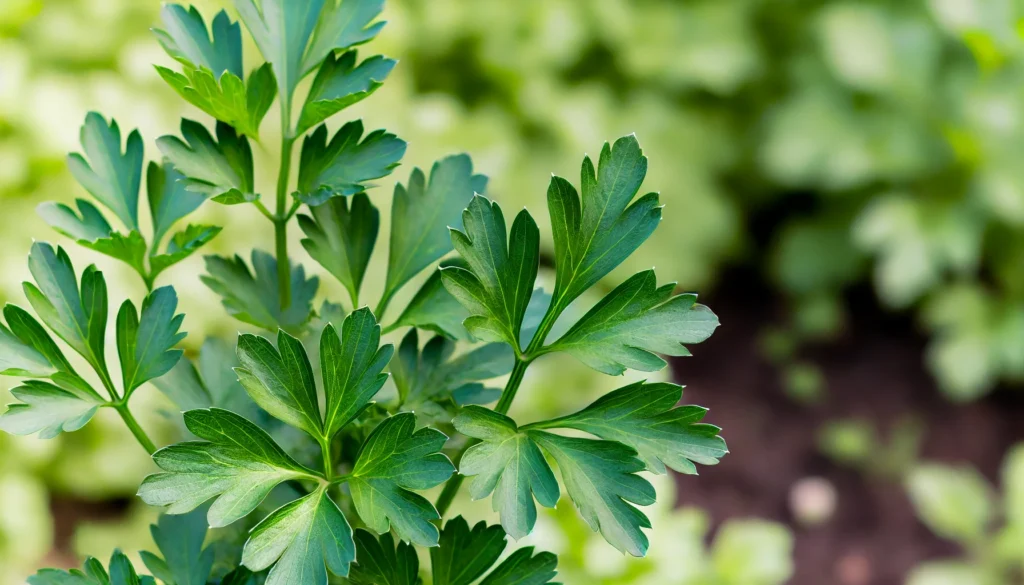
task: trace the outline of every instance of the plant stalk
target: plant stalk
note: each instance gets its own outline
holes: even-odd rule
[[[132,414],[126,404],[118,404],[113,406],[117,411],[126,425],[143,448],[151,455],[156,451],[155,445],[142,428]]]
[[[288,203],[288,188],[291,168],[292,152],[295,141],[291,131],[290,108],[286,104],[282,104],[282,137],[281,156],[276,195],[276,212],[274,216],[275,238],[280,308],[284,312],[291,304],[291,267],[288,255],[287,227],[289,218]]]
[[[325,478],[329,484],[333,479],[333,475],[334,471],[331,453],[331,443],[330,439],[321,439],[319,441],[321,449],[324,469]]]
[[[517,359],[509,379],[505,386],[500,399],[494,410],[503,415],[507,413],[523,380],[526,371],[530,363],[529,361]],[[443,518],[458,492],[465,478],[466,477],[456,472],[447,482],[435,504],[439,516]],[[462,458],[468,449],[480,441],[474,439],[469,441],[456,455],[453,462],[458,469]]]

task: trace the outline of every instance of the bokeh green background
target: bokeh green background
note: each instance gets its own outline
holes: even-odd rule
[[[389,0],[384,17],[390,22],[371,49],[401,60],[382,90],[345,113],[396,133],[410,144],[404,165],[378,188],[384,194],[411,169],[453,152],[468,151],[479,169],[492,177],[490,193],[508,207],[525,206],[542,218],[549,173],[575,178],[583,152],[596,153],[604,140],[635,131],[651,161],[646,187],[661,193],[667,222],[615,277],[652,266],[687,290],[714,287],[728,265],[753,265],[778,292],[789,312],[781,334],[798,343],[836,334],[847,317],[840,292],[867,282],[885,307],[914,316],[929,337],[925,359],[941,391],[954,400],[974,400],[1001,383],[1024,379],[1024,45],[1018,25],[1024,3],[1013,0]],[[142,131],[152,156],[155,137],[175,132],[180,116],[205,119],[163,84],[151,64],[171,64],[150,33],[160,8],[156,0],[0,0],[0,299],[21,303],[20,282],[28,276],[24,261],[31,239],[61,240],[32,211],[44,199],[68,202],[81,193],[63,166],[86,112],[94,109]],[[116,421],[100,416],[98,424],[51,441],[0,436],[0,583],[15,583],[43,563],[68,564],[74,554],[105,554],[115,545],[143,549],[152,513],[130,499],[150,463]],[[781,526],[752,522],[721,531],[709,552],[702,543],[708,520],[698,511],[673,512],[662,502],[650,561],[613,561],[583,536],[579,522],[563,509],[552,516],[543,546],[562,551],[565,582],[770,585],[786,580],[790,539]],[[238,329],[198,280],[202,260],[195,257],[169,274],[182,300],[189,348],[197,348],[206,335],[230,335]],[[227,228],[206,251],[233,252],[271,245],[272,234],[255,209],[207,206],[199,213]],[[138,295],[142,286],[127,270],[83,249],[74,250],[77,266],[96,261],[121,296]],[[571,367],[542,373],[587,396],[601,393],[593,376]],[[139,394],[143,422],[172,430],[163,399],[153,391]],[[258,149],[257,180],[268,185],[271,155]],[[557,410],[550,393],[534,392],[527,407]],[[758,217],[772,217],[768,235],[748,229]],[[209,17],[222,3],[195,2]],[[263,138],[274,143],[273,114]],[[754,573],[729,573],[736,566],[758,567]],[[54,511],[78,520],[51,522]],[[93,512],[75,517],[75,502]]]

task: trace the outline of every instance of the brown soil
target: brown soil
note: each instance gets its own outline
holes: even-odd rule
[[[807,350],[801,355],[821,367],[828,384],[827,396],[819,406],[800,406],[783,393],[776,371],[758,352],[758,333],[779,316],[769,293],[733,283],[716,294],[701,296],[719,315],[723,324],[710,341],[694,349],[695,357],[676,360],[673,365],[680,382],[687,385],[685,401],[710,407],[708,421],[723,427],[731,452],[720,465],[704,469],[699,479],[681,478],[680,504],[705,507],[717,524],[728,518],[755,516],[785,522],[796,531],[796,572],[791,585],[901,585],[909,569],[924,560],[959,554],[956,545],[940,540],[916,520],[899,481],[872,477],[838,464],[821,455],[816,446],[817,432],[823,423],[839,418],[862,417],[876,422],[883,432],[903,417],[914,415],[928,426],[922,453],[925,459],[956,463],[970,462],[996,482],[1001,459],[1009,446],[1024,439],[1024,390],[1002,389],[982,401],[957,406],[944,400],[923,365],[924,342],[909,321],[888,316],[872,305],[870,293],[853,295],[849,330],[837,341]],[[838,490],[837,510],[829,522],[813,528],[801,528],[793,522],[787,499],[794,482],[810,476],[826,477]]]

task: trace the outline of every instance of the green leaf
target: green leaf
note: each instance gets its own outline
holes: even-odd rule
[[[381,422],[363,444],[348,482],[357,512],[366,525],[378,533],[386,533],[392,526],[400,538],[421,546],[435,546],[438,540],[438,531],[432,522],[440,516],[428,500],[410,491],[429,489],[447,480],[455,470],[441,450],[448,437],[434,429],[424,428],[414,432],[416,418],[412,413],[400,413]]]
[[[314,473],[298,464],[274,442],[268,434],[253,423],[232,412],[216,408],[186,411],[185,424],[189,431],[203,440],[175,444],[159,450],[153,456],[154,462],[164,471],[149,476],[143,481],[138,494],[146,503],[155,506],[168,506],[167,513],[180,514],[192,511],[210,499],[217,497],[206,516],[211,527],[226,526],[252,512],[275,486],[290,479],[316,479]]]
[[[204,67],[219,76],[226,71],[238,77],[242,77],[242,38],[239,24],[232,22],[226,11],[222,10],[213,19],[209,33],[202,16],[194,6],[187,10],[182,5],[166,4],[161,8],[161,16],[165,29],[153,29],[160,43],[168,54],[183,64],[193,68]]]
[[[161,273],[168,268],[187,258],[214,238],[221,232],[222,228],[217,226],[201,225],[189,225],[183,230],[174,234],[167,246],[166,253],[150,257],[150,279],[154,279]]]
[[[348,314],[343,323],[341,339],[333,326],[329,324],[322,332],[320,346],[320,358],[326,403],[324,429],[324,438],[330,439],[361,412],[388,379],[388,374],[382,372],[391,359],[395,349],[389,344],[380,347],[381,330],[370,310],[365,307]]]
[[[147,249],[147,245],[145,240],[139,232],[134,230],[125,235],[113,231],[108,237],[92,241],[81,240],[77,242],[83,246],[126,263],[141,275],[146,276],[145,260]]]
[[[483,193],[487,182],[486,176],[473,174],[472,160],[465,154],[443,158],[432,166],[429,183],[420,169],[413,169],[407,187],[397,183],[394,193],[388,271],[385,290],[392,293],[425,268],[453,250],[449,226],[461,227],[463,211],[473,198],[474,193]]]
[[[549,347],[549,351],[565,351],[592,368],[610,375],[620,375],[628,368],[644,371],[655,371],[664,367],[667,363],[655,353],[673,356],[691,355],[683,344],[700,343],[708,338],[719,324],[718,319],[708,307],[696,303],[696,295],[688,294],[672,296],[675,282],[657,287],[654,271],[650,270],[635,275],[618,286],[582,317],[568,332]]]
[[[353,195],[372,187],[366,182],[386,176],[398,165],[406,150],[406,142],[383,130],[376,130],[368,134],[360,141],[363,134],[363,125],[361,119],[346,124],[327,142],[328,131],[326,125],[322,125],[305,138],[301,154],[297,198],[308,205],[317,206],[333,197]]]
[[[381,534],[379,539],[366,530],[359,529],[355,533],[355,541],[357,549],[357,561],[351,567],[349,582],[353,585],[417,585],[421,582],[419,578],[419,561],[413,546],[400,540],[396,548],[394,539],[390,533]]]
[[[254,572],[272,567],[264,585],[328,585],[327,570],[338,576],[346,576],[355,557],[355,545],[352,539],[352,529],[335,503],[328,497],[326,487],[322,486],[313,492],[280,508],[257,525],[252,531],[243,551],[242,563]]]
[[[110,571],[108,575],[101,562],[92,557],[88,557],[83,566],[82,570],[73,569],[69,571],[54,569],[43,569],[27,579],[28,585],[156,585],[154,578],[147,576],[139,577],[127,557],[119,550],[115,550],[110,561]]]
[[[910,472],[906,482],[907,490],[918,517],[937,535],[972,547],[982,542],[996,513],[993,493],[989,484],[977,471],[969,467],[954,467],[938,465],[921,465]]]
[[[178,515],[162,515],[156,524],[149,526],[152,536],[163,557],[144,551],[139,554],[151,572],[167,585],[205,585],[213,567],[215,550],[213,546],[203,548],[207,532],[206,510],[200,508],[188,514]]]
[[[312,367],[300,340],[280,330],[277,339],[277,348],[265,338],[250,334],[240,334],[237,344],[237,354],[241,367],[235,369],[240,381],[252,399],[261,407],[273,416],[292,426],[303,430],[315,438],[324,436],[324,430]]]
[[[581,173],[582,199],[567,180],[553,176],[548,192],[548,205],[554,235],[556,264],[555,308],[559,312],[592,286],[629,256],[649,237],[660,221],[661,210],[656,193],[646,194],[630,205],[646,176],[647,162],[635,137],[631,135],[617,140],[612,148],[606,143],[602,149],[597,172],[589,156],[584,160]]]
[[[9,334],[3,336],[4,353],[7,365],[2,374],[26,377],[51,377],[59,381],[66,380],[71,384],[71,390],[80,387],[88,389],[88,385],[78,376],[59,348],[46,331],[32,315],[19,307],[10,304],[5,306],[3,312],[9,328]],[[45,368],[39,357],[50,367]]]
[[[540,431],[529,431],[529,436],[545,450],[556,462],[568,493],[591,528],[600,532],[609,543],[620,551],[639,557],[645,556],[649,542],[641,528],[652,528],[649,519],[633,505],[645,506],[653,504],[656,498],[655,490],[646,480],[635,474],[645,469],[644,463],[636,457],[636,452],[628,446],[615,442],[566,437]]]
[[[234,412],[248,418],[257,417],[257,408],[238,381],[233,369],[238,365],[234,347],[216,338],[208,338],[203,344],[195,364],[185,356],[165,375],[151,381],[157,388],[175,403],[181,411],[186,411],[214,406]]]
[[[433,585],[469,585],[474,582],[496,563],[507,545],[505,533],[500,526],[488,526],[482,521],[476,524],[471,531],[465,519],[460,516],[447,521],[440,537],[438,546],[430,550]]]
[[[467,406],[452,422],[460,433],[482,441],[467,450],[460,463],[460,474],[474,478],[470,485],[470,495],[476,500],[485,498],[493,492],[492,508],[500,514],[502,526],[507,533],[518,540],[532,532],[537,516],[534,498],[543,506],[553,508],[559,499],[559,486],[545,458],[529,433],[520,431],[514,421],[505,415],[478,406]]]
[[[33,346],[31,342],[27,342],[6,327],[0,324],[0,375],[36,378],[47,378],[58,371],[48,358]],[[43,330],[42,335],[48,337]]]
[[[104,352],[108,305],[106,285],[102,275],[93,265],[83,271],[79,290],[74,268],[66,252],[59,246],[56,251],[48,243],[36,242],[32,247],[29,257],[29,268],[37,285],[25,282],[23,288],[30,303],[39,317],[50,329],[98,370],[106,370]]]
[[[381,86],[397,62],[379,55],[371,57],[356,65],[357,51],[349,51],[337,57],[328,53],[314,80],[300,116],[296,133],[300,135],[344,109],[368,97]]]
[[[93,112],[88,114],[79,136],[86,157],[76,153],[70,154],[67,161],[70,171],[79,183],[95,198],[118,216],[129,230],[138,229],[138,198],[141,181],[144,149],[141,137],[137,131],[133,131],[128,135],[125,150],[122,154],[120,129],[113,119],[109,125],[100,114]]]
[[[504,341],[518,351],[521,328],[534,288],[539,259],[539,230],[526,209],[520,212],[513,223],[507,242],[505,222],[499,205],[477,194],[463,214],[465,233],[452,229],[451,236],[454,247],[469,264],[469,269],[452,266],[442,268],[443,286],[473,314],[463,323],[471,335],[486,341]]]
[[[38,380],[29,380],[11,390],[11,394],[21,402],[8,405],[7,411],[0,415],[0,430],[16,435],[28,435],[38,432],[41,439],[54,438],[62,432],[73,432],[86,425],[103,402],[97,395],[84,391],[76,391],[63,389],[51,383]]]
[[[221,122],[228,124],[240,134],[259,139],[259,129],[262,121],[272,105],[277,94],[277,89],[271,65],[265,64],[249,73],[248,82],[232,73],[226,72],[218,77],[205,68],[186,68],[183,74],[158,66],[156,68],[161,77],[184,99]]]
[[[44,202],[37,207],[37,213],[57,232],[76,240],[92,242],[109,236],[113,230],[100,211],[91,203],[82,199],[76,199],[78,213],[65,204],[52,202]]]
[[[151,162],[147,169],[147,191],[153,225],[152,245],[154,250],[158,249],[165,236],[176,222],[195,211],[206,199],[205,195],[186,189],[185,176],[180,173],[170,163],[158,164]]]
[[[365,43],[375,37],[384,26],[385,22],[371,23],[382,11],[385,0],[327,0],[319,19],[309,48],[303,61],[303,75],[308,74],[333,52],[346,50],[351,47]]]
[[[235,0],[234,4],[242,21],[250,32],[264,58],[272,64],[283,103],[290,104],[292,95],[296,86],[309,70],[304,67],[304,60],[310,40],[326,0],[306,0],[299,2],[288,0],[263,0],[258,3],[253,0]],[[325,50],[321,59],[327,55]],[[313,66],[319,64],[319,58]]]
[[[147,295],[142,304],[141,318],[132,302],[126,299],[117,316],[117,343],[121,366],[124,396],[128,396],[143,383],[166,374],[178,361],[183,351],[173,348],[187,335],[179,330],[185,315],[175,313],[177,306],[177,296],[173,288],[168,286],[160,288]]]
[[[184,141],[174,136],[163,136],[157,140],[157,146],[165,156],[185,178],[182,182],[187,190],[205,195],[220,203],[233,204],[255,201],[259,197],[254,192],[253,156],[247,138],[238,135],[233,128],[222,122],[216,124],[216,141],[202,124],[184,118],[181,123],[181,131]]]
[[[349,292],[354,307],[358,306],[358,296],[377,238],[379,227],[379,211],[371,203],[364,192],[351,197],[351,208],[347,197],[332,198],[320,205],[310,208],[311,216],[299,215],[298,222],[306,236],[301,243],[313,259],[319,263],[340,281]]]
[[[415,327],[431,331],[455,340],[470,341],[473,339],[462,324],[470,315],[460,302],[446,290],[443,284],[441,271],[436,269],[418,291],[395,322],[395,326]],[[441,263],[441,267],[450,266],[466,267],[466,263],[457,257]]]
[[[474,383],[506,375],[512,370],[514,356],[506,344],[495,343],[482,345],[453,358],[456,345],[452,340],[439,336],[432,337],[420,352],[418,334],[415,329],[407,333],[400,346],[397,359],[392,363],[391,368],[401,401],[406,408],[413,408],[427,401],[450,399],[455,392]]]
[[[698,406],[675,406],[682,397],[682,386],[668,383],[647,383],[640,381],[615,390],[575,414],[531,426],[535,428],[572,428],[596,435],[604,439],[620,442],[635,449],[650,471],[660,474],[666,473],[666,466],[680,473],[697,474],[695,463],[713,465],[728,452],[725,441],[719,436],[720,427],[700,423],[708,410]]]
[[[252,265],[255,273],[250,272],[244,261],[237,255],[233,258],[214,256],[205,256],[207,273],[200,278],[212,290],[222,297],[222,303],[229,314],[239,320],[267,330],[283,329],[296,332],[309,321],[313,313],[312,301],[319,284],[319,279],[314,276],[307,279],[303,266],[294,264],[291,270],[291,304],[283,311],[280,306],[277,275],[277,260],[271,255],[255,249],[252,253]]]
[[[468,523],[460,516],[448,521],[443,530],[438,547],[431,549],[431,561],[434,585],[470,585],[495,565],[507,545],[504,531],[498,526],[486,526],[486,522],[480,522],[470,530]],[[557,558],[553,554],[545,552],[533,555],[534,547],[525,547],[514,552],[479,583],[493,585],[541,585],[549,583],[556,575]]]

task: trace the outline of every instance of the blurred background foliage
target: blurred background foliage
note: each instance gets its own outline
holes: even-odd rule
[[[492,180],[488,191],[507,206],[524,205],[542,217],[549,173],[575,178],[581,154],[618,135],[636,131],[651,161],[646,189],[661,191],[668,221],[611,279],[652,266],[687,290],[705,290],[716,284],[726,266],[755,266],[787,302],[787,320],[766,335],[765,351],[783,366],[785,383],[799,396],[814,396],[823,384],[813,367],[794,359],[796,346],[837,335],[849,318],[842,293],[868,283],[884,306],[914,316],[930,339],[924,357],[941,390],[954,400],[976,399],[1000,383],[1024,381],[1024,167],[1017,160],[1024,144],[1024,43],[1019,25],[1024,2],[1014,0],[389,0],[384,17],[390,22],[373,48],[401,62],[377,96],[352,109],[371,128],[386,127],[411,143],[404,166],[379,191],[446,154],[465,150]],[[20,283],[27,275],[24,258],[32,239],[59,240],[32,211],[43,200],[71,201],[79,192],[63,165],[66,152],[77,150],[78,127],[90,109],[115,116],[124,128],[140,127],[152,155],[155,137],[176,131],[179,117],[206,118],[180,100],[153,71],[152,64],[170,64],[150,33],[160,5],[154,0],[0,0],[0,283],[0,299],[21,302]],[[0,436],[0,583],[16,583],[28,570],[68,552],[105,554],[113,542],[143,549],[152,512],[133,507],[132,521],[112,526],[82,521],[73,529],[46,521],[56,502],[128,502],[149,463],[117,423],[101,422],[53,441]],[[759,522],[727,524],[707,546],[708,519],[696,510],[674,511],[667,505],[650,559],[625,568],[594,552],[574,516],[558,511],[547,520],[564,528],[545,545],[564,554],[563,570],[593,583],[667,583],[683,585],[772,585],[788,579],[790,538],[781,526]],[[193,351],[207,335],[232,335],[237,328],[197,279],[202,260],[197,256],[164,277],[177,286]],[[270,245],[271,236],[255,210],[206,206],[200,213],[226,227],[209,251],[231,252]],[[141,284],[125,268],[76,248],[76,264],[98,263],[122,296],[141,293]],[[598,396],[595,377],[569,367],[533,382]],[[522,407],[560,411],[556,392],[534,392]],[[168,405],[148,391],[150,422],[155,425]],[[694,574],[657,573],[685,556]],[[195,3],[208,16],[223,3],[204,0]],[[274,142],[274,114],[263,137]],[[341,292],[328,284],[321,296]]]

